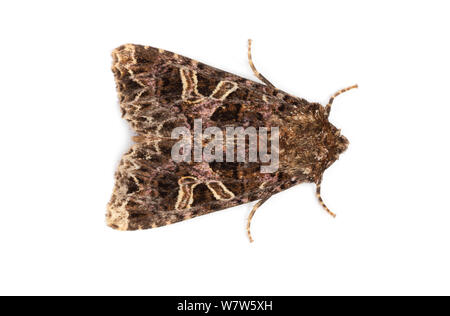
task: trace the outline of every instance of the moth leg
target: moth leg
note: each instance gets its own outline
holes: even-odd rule
[[[251,221],[255,213],[260,206],[267,201],[270,197],[269,197],[262,199],[255,204],[250,214],[249,215],[247,223],[247,232],[250,242],[251,242],[255,241],[252,239],[250,228],[251,224]]]
[[[270,87],[275,88],[275,86],[271,83],[261,74],[257,71],[252,60],[251,49],[252,40],[250,38],[248,41],[248,58],[250,66],[254,73],[256,77],[266,84],[266,85]]]
[[[317,182],[316,187],[316,195],[318,199],[319,202],[328,214],[329,213],[332,217],[336,217],[336,214],[331,211],[330,210],[323,201],[322,197],[321,196],[321,183],[322,179],[321,179]]]

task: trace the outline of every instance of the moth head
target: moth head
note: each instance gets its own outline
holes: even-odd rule
[[[341,135],[341,131],[329,122],[329,116],[334,99],[341,94],[345,92],[358,87],[358,85],[354,85],[349,87],[342,89],[336,92],[330,99],[327,105],[321,108],[322,119],[326,122],[324,125],[324,130],[322,131],[324,136],[323,144],[328,150],[327,164],[324,167],[326,168],[331,165],[334,161],[338,159],[339,155],[347,149],[349,142],[345,136]]]
[[[307,145],[299,147],[300,156],[301,160],[297,162],[301,172],[303,172],[311,182],[315,182],[322,177],[326,169],[330,167],[333,163],[339,159],[340,155],[348,148],[349,142],[346,137],[342,135],[340,130],[326,120],[318,120],[312,129],[313,133],[310,134],[303,144]]]
[[[342,131],[329,122],[327,114],[324,107],[319,104],[315,104],[318,109],[314,116],[314,120],[307,127],[308,132],[306,149],[302,146],[298,149],[308,151],[307,160],[313,166],[312,170],[314,171],[311,175],[311,180],[315,180],[322,175],[325,170],[332,165],[349,146],[349,141],[345,136],[340,133]]]
[[[347,149],[349,142],[346,137],[342,135],[340,130],[330,123],[325,112],[325,107],[318,103],[309,103],[307,107],[299,107],[291,112],[286,124],[281,127],[280,145],[284,152],[280,157],[280,162],[283,168],[299,173],[298,178],[306,178],[312,182],[322,175],[325,170],[340,157],[338,156]]]
[[[337,128],[330,124],[331,125],[331,129],[329,133],[328,142],[327,146],[328,145],[334,155],[338,156],[342,153],[348,148],[349,142],[347,138],[341,134],[341,130]]]
[[[337,128],[326,119],[322,124],[316,140],[317,152],[319,152],[315,156],[317,163],[322,167],[318,169],[324,170],[327,168],[334,162],[339,159],[340,154],[341,154],[348,148],[349,142],[347,138],[341,134],[341,130]]]

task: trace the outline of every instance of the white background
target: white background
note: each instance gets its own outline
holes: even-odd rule
[[[238,1],[77,1],[71,2],[28,1],[2,2],[0,6],[1,167],[0,182],[0,294],[175,295],[289,295],[450,294],[450,208],[448,202],[448,139],[450,55],[448,2],[444,1]],[[132,132],[121,118],[112,74],[110,52],[123,43],[143,44],[170,50],[251,79],[255,79],[247,62],[247,38],[254,39],[253,52],[256,67],[277,87],[295,95],[324,104],[335,90],[357,83],[361,87],[336,98],[330,119],[350,141],[350,148],[325,174],[322,191],[324,200],[339,217],[333,219],[324,212],[314,197],[314,185],[306,184],[292,188],[273,197],[257,212],[252,225],[255,242],[250,245],[245,234],[246,219],[252,205],[248,204],[157,229],[137,232],[116,232],[105,225],[105,209],[113,188],[113,176],[119,160],[131,143]]]

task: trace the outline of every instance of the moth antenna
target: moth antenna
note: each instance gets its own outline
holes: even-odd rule
[[[250,66],[252,70],[256,77],[266,84],[268,86],[275,88],[275,86],[266,79],[263,75],[258,72],[252,60],[251,49],[252,40],[250,38],[248,41],[248,58]]]
[[[336,92],[329,100],[328,104],[326,105],[325,112],[326,116],[328,117],[330,113],[331,107],[332,104],[335,98],[341,94],[349,90],[356,88],[358,88],[358,86],[356,83],[355,85],[342,89]]]
[[[262,199],[255,204],[250,214],[249,215],[247,223],[247,232],[249,239],[251,243],[255,240],[252,239],[250,228],[251,224],[251,221],[255,213],[260,206],[267,201],[270,197],[269,197]]]
[[[322,178],[320,178],[316,185],[316,195],[318,199],[319,202],[322,206],[331,216],[335,218],[336,216],[336,214],[331,211],[326,205],[323,201],[322,197],[321,196],[321,186]]]

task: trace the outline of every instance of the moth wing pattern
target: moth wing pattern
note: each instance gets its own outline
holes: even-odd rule
[[[204,127],[215,126],[222,128],[229,126],[266,126],[282,124],[282,118],[273,113],[288,113],[294,99],[278,90],[240,77],[173,53],[152,47],[128,44],[113,50],[113,67],[122,115],[136,132],[138,141],[123,157],[116,173],[116,182],[113,195],[108,205],[107,222],[111,227],[121,230],[132,230],[154,228],[259,199],[271,192],[281,191],[286,183],[290,183],[289,176],[281,171],[271,174],[260,174],[260,163],[205,162],[199,163],[175,163],[171,158],[171,149],[176,140],[169,138],[174,127],[185,127],[192,129],[194,119],[201,117]]]

